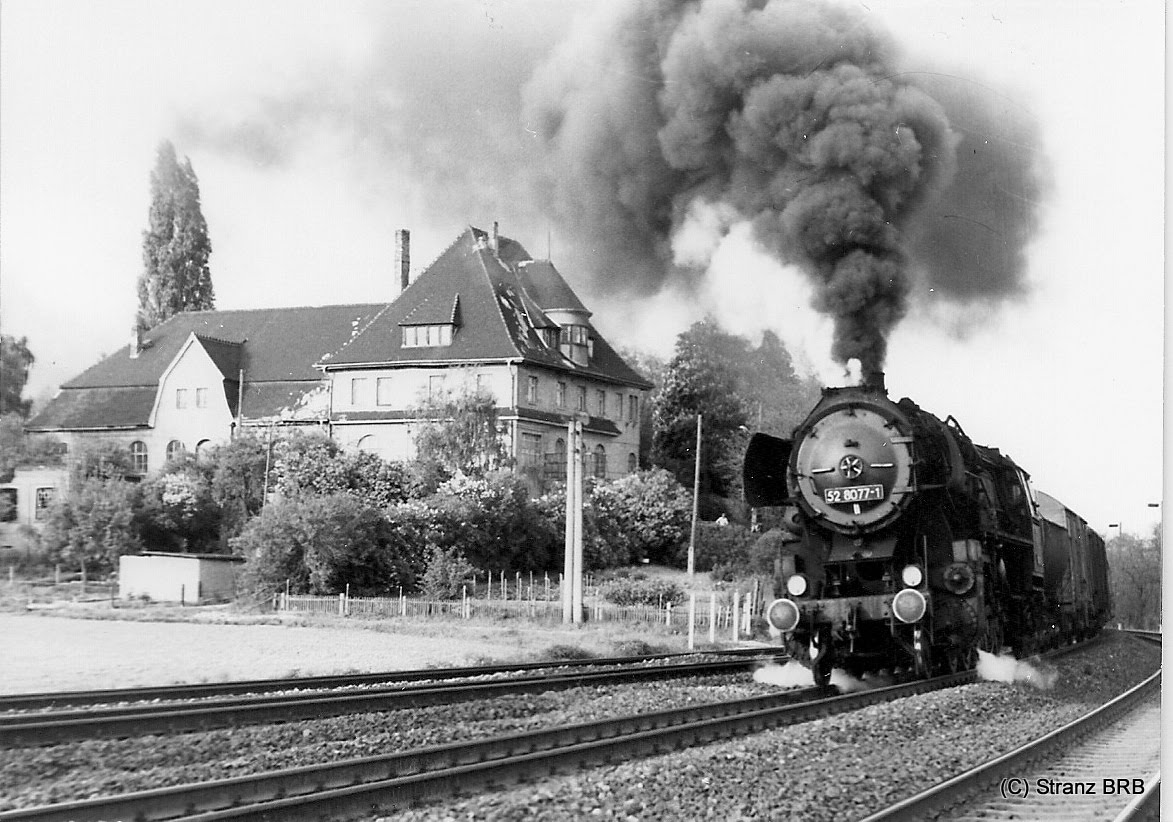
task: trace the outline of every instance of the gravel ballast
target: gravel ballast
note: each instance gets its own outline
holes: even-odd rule
[[[1130,638],[1110,634],[1100,646],[1059,662],[1056,686],[1044,692],[1024,683],[981,682],[720,743],[545,780],[537,784],[401,812],[378,819],[410,820],[569,820],[750,819],[856,820],[958,773],[1007,752],[1094,709],[1156,671],[1160,665],[1160,650]]]
[[[696,818],[853,818],[1012,747],[1091,709],[1158,667],[1160,651],[1128,638],[1109,636],[1101,647],[1061,661],[1059,684],[1046,693],[1022,684],[981,683],[687,751],[544,781],[534,786],[403,812],[410,819],[574,819],[586,816],[617,819]],[[776,691],[742,676],[690,682],[659,682],[507,697],[477,703],[165,737],[85,742],[61,747],[0,750],[0,769],[6,773],[0,804],[5,809],[375,754],[409,748]]]

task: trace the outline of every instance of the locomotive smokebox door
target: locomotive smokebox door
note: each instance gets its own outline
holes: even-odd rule
[[[787,501],[786,473],[793,442],[761,433],[755,433],[748,444],[743,467],[743,486],[747,504],[754,508],[784,505]]]

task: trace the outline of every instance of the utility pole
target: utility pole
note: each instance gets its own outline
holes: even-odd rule
[[[695,575],[695,553],[699,504],[699,494],[701,467],[701,447],[703,414],[697,413],[697,419],[694,474],[693,505],[690,540],[688,554],[687,573],[691,583]]]
[[[582,440],[583,420],[588,416],[579,412],[568,424],[566,488],[566,516],[564,569],[562,597],[564,623],[581,623],[583,619],[583,561],[582,518],[583,496]]]

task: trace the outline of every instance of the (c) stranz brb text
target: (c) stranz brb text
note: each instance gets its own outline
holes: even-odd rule
[[[1025,798],[1033,794],[1042,796],[1101,795],[1138,795],[1144,793],[1145,780],[1140,778],[1108,778],[1084,781],[1055,779],[1043,777],[1032,780],[1019,777],[1010,777],[1002,780],[1000,785],[1001,793],[1004,798]]]

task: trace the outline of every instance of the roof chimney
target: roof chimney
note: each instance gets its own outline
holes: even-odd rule
[[[400,280],[401,291],[405,290],[410,282],[410,231],[406,229],[398,229],[395,233],[395,261]]]
[[[142,330],[136,318],[132,325],[129,353],[130,359],[136,359],[142,351]]]
[[[492,227],[492,231],[490,243],[490,247],[495,253],[499,251],[499,231],[498,222],[494,220]]]

